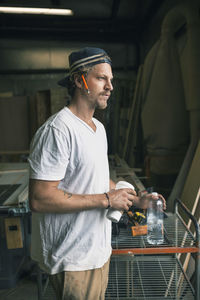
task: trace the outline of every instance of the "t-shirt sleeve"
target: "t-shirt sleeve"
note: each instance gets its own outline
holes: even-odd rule
[[[36,134],[31,144],[30,151],[30,155],[28,160],[30,167],[30,178],[34,179],[49,180],[55,180],[55,181],[63,179],[68,165],[70,154],[70,136],[69,132],[65,132],[65,134],[52,126],[48,126],[42,130],[39,130]]]

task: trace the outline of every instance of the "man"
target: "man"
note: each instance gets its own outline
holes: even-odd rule
[[[69,75],[59,83],[67,87],[72,98],[70,104],[48,120],[37,132],[32,142],[29,160],[30,166],[30,207],[33,211],[32,218],[32,257],[44,271],[49,274],[59,300],[73,299],[78,300],[103,300],[108,280],[109,259],[111,254],[111,223],[106,217],[106,213],[109,206],[119,210],[127,210],[134,204],[143,207],[146,200],[138,198],[132,189],[114,190],[116,184],[109,179],[109,169],[107,155],[107,142],[105,130],[102,124],[92,116],[96,108],[105,109],[112,90],[112,76],[111,60],[103,49],[88,47],[72,53],[69,57]]]

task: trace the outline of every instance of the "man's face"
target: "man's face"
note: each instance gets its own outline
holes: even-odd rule
[[[113,91],[112,80],[113,78],[111,66],[107,63],[96,64],[88,73],[87,78],[87,83],[90,93],[89,93],[87,98],[90,103],[91,103],[91,107],[95,108],[103,109],[107,107],[107,101],[110,96],[112,89]]]

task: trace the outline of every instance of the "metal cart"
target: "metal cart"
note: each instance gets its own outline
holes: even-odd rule
[[[199,226],[194,218],[180,200],[176,199],[175,204],[175,214],[168,214],[164,221],[165,241],[163,245],[158,247],[149,245],[146,240],[146,236],[132,236],[130,228],[120,228],[120,233],[116,236],[112,235],[112,244],[113,250],[111,258],[108,287],[106,293],[106,300],[169,300],[200,300],[200,231]],[[48,275],[44,283],[41,276],[45,275],[38,268],[38,300],[55,300],[55,294],[48,280]],[[194,272],[195,284],[194,288],[182,266],[182,255],[192,255],[195,257],[195,274]],[[195,230],[194,234],[188,229],[185,222],[179,213],[178,208],[184,211],[194,225]]]
[[[125,300],[129,299],[140,300],[151,300],[171,299],[175,300],[182,299],[188,300],[192,299],[196,300],[200,300],[200,231],[198,223],[188,210],[179,199],[175,199],[175,210],[174,214],[168,214],[164,221],[164,230],[165,240],[163,245],[158,247],[149,245],[146,239],[146,235],[133,237],[129,228],[121,228],[118,236],[112,236],[113,255],[111,261],[108,287],[106,293],[106,300]],[[195,283],[193,287],[183,268],[183,255],[190,255],[192,254],[195,260],[195,269],[194,273]],[[185,215],[193,224],[194,234],[187,228]],[[180,212],[184,213],[182,218]]]

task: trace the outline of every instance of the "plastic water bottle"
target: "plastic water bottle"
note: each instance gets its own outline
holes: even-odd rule
[[[118,223],[123,213],[123,211],[121,211],[111,208],[109,208],[106,216],[107,216],[108,219],[115,223]],[[131,184],[125,181],[120,181],[116,184],[116,188],[114,189],[130,188],[134,190],[134,186]]]
[[[147,241],[149,244],[156,245],[162,244],[164,242],[163,225],[163,204],[162,200],[158,198],[157,200],[153,199],[149,201],[149,206],[147,210]],[[151,194],[156,196],[159,194],[155,193],[153,193]]]

